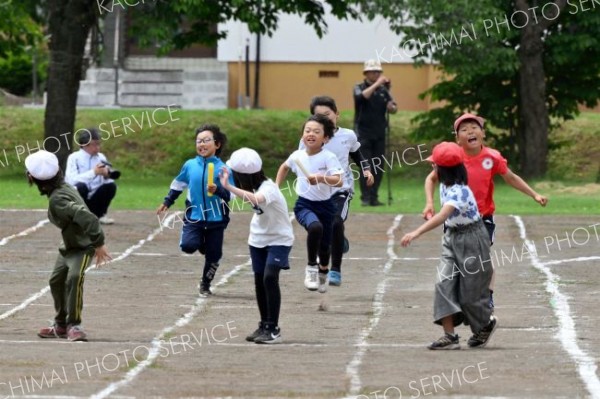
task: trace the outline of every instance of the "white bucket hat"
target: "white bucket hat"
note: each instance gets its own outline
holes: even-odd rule
[[[40,150],[28,156],[25,160],[25,165],[27,170],[31,176],[38,180],[47,180],[51,179],[57,175],[59,171],[59,165],[57,157],[54,154],[44,150]]]
[[[363,72],[374,71],[382,72],[383,71],[380,62],[373,59],[368,59],[370,60],[365,61],[364,65]]]
[[[229,160],[226,163],[232,170],[238,173],[251,174],[259,172],[262,168],[262,161],[259,155],[255,150],[248,148],[244,147],[237,150],[232,153]]]

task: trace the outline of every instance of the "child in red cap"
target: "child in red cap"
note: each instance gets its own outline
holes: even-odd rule
[[[482,143],[485,137],[484,124],[485,120],[481,117],[470,113],[465,113],[456,119],[453,126],[456,137],[456,141],[464,153],[464,164],[468,173],[469,187],[472,191],[477,201],[478,208],[488,232],[491,245],[493,245],[495,233],[494,211],[495,207],[493,196],[494,192],[494,183],[493,179],[495,175],[500,175],[507,184],[531,197],[542,206],[546,206],[548,201],[547,197],[541,195],[531,188],[523,179],[508,168],[506,159],[496,150],[487,147]],[[422,213],[426,220],[435,214],[433,198],[436,184],[439,183],[435,171],[427,176],[425,183],[426,205]],[[490,287],[491,292],[490,299],[490,306],[493,313],[494,307],[493,299],[494,281],[494,273]]]
[[[474,196],[468,185],[467,172],[463,163],[464,155],[463,151],[456,143],[444,142],[435,147],[429,160],[433,162],[436,175],[440,183],[441,211],[418,228],[404,236],[401,241],[402,246],[408,246],[414,239],[444,223],[446,227],[442,243],[441,265],[438,270],[439,280],[436,286],[434,304],[434,322],[443,326],[444,335],[427,347],[434,350],[460,349],[459,338],[454,331],[454,327],[462,323],[469,325],[474,335],[469,340],[468,347],[485,347],[497,325],[497,321],[488,305],[490,294],[489,286],[492,275],[490,255],[490,242]]]

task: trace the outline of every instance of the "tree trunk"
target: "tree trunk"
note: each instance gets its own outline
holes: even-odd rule
[[[44,129],[45,133],[44,148],[56,154],[63,170],[68,156],[72,149],[72,136],[75,122],[77,97],[80,83],[85,45],[91,27],[96,23],[96,0],[48,0],[50,43],[49,41],[50,58],[47,82],[47,102],[45,113]]]
[[[518,55],[520,63],[519,72],[519,124],[518,128],[519,150],[519,158],[522,176],[528,178],[541,177],[545,175],[547,168],[548,138],[549,128],[549,113],[546,104],[546,86],[543,59],[544,44],[542,40],[542,30],[540,25],[530,23],[521,29],[520,45],[518,51]]]

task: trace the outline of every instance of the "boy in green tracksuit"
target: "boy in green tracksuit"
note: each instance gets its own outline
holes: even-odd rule
[[[61,230],[63,242],[59,250],[59,254],[49,281],[56,312],[54,324],[39,331],[38,336],[42,338],[67,338],[71,341],[87,341],[87,336],[81,326],[81,317],[83,305],[83,292],[84,274],[94,257],[98,266],[111,259],[104,244],[104,234],[97,217],[89,211],[76,189],[65,182],[56,157],[53,153],[42,150],[26,157],[25,164],[30,185],[36,184],[41,194],[49,197],[48,219]]]

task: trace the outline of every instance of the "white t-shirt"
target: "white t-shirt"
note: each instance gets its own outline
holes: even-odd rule
[[[261,248],[268,246],[278,245],[285,246],[292,246],[294,239],[293,230],[288,211],[287,204],[283,195],[275,183],[271,180],[267,180],[262,183],[256,193],[264,195],[265,201],[258,204],[260,214],[256,213],[254,214],[250,224],[250,232],[248,240],[248,244],[254,247]]]
[[[352,171],[349,165],[350,164],[349,153],[357,151],[360,147],[360,143],[354,131],[340,127],[335,133],[333,137],[322,148],[335,154],[344,172],[343,179],[343,187],[336,187],[334,191],[347,190],[353,190],[354,186],[354,180]],[[299,149],[305,149],[305,146],[302,140],[300,140]],[[361,168],[361,165],[356,165],[360,168]]]
[[[320,174],[325,175],[344,174],[341,166],[335,154],[327,150],[322,149],[319,153],[309,156],[305,150],[296,150],[289,156],[285,163],[298,177],[296,180],[295,190],[298,195],[306,199],[314,201],[322,201],[330,198],[337,188],[325,183],[321,183],[314,185],[310,184],[306,176],[298,167],[294,160],[301,163],[305,167],[309,174]]]
[[[454,207],[454,211],[445,222],[446,226],[453,227],[470,224],[480,220],[480,217],[476,201],[472,192],[467,185],[463,185],[455,184],[449,187],[442,184],[440,186],[440,198],[442,206],[449,204]]]

